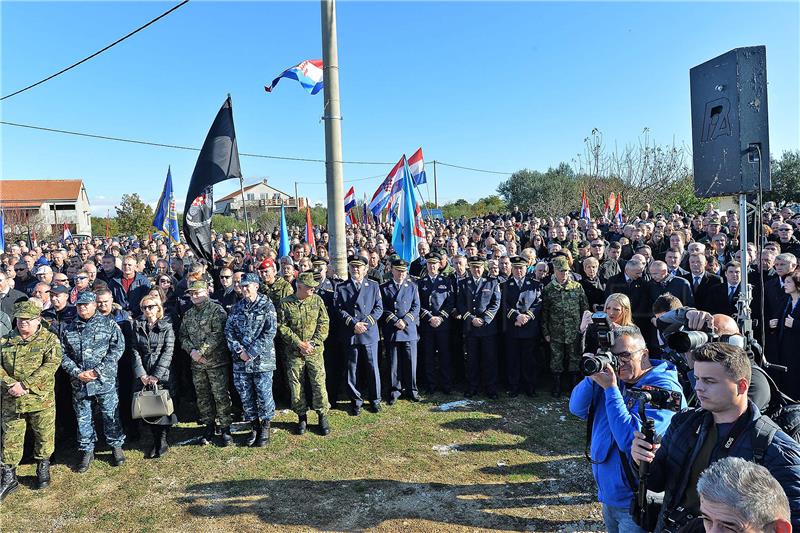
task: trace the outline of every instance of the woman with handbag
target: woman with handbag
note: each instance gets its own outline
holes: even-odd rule
[[[146,295],[140,304],[144,317],[136,320],[133,327],[132,352],[133,369],[136,380],[134,384],[135,389],[138,393],[146,387],[155,387],[164,392],[171,390],[170,367],[173,354],[175,335],[171,324],[165,317],[161,299],[154,295]],[[143,418],[144,422],[150,427],[153,437],[153,445],[146,455],[147,459],[160,457],[168,451],[167,437],[169,428],[177,422],[177,416],[173,413],[155,419]],[[134,394],[134,404],[137,400],[137,394]]]

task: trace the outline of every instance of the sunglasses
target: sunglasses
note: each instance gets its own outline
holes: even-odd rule
[[[233,277],[231,276],[220,276],[220,279],[230,279]]]
[[[146,305],[141,307],[143,308],[141,309],[146,310],[157,309],[160,307],[157,305]]]
[[[18,272],[26,271],[28,269],[26,268],[15,268],[14,270]]]
[[[80,276],[75,278],[77,280],[85,280],[90,279],[86,276]]]
[[[169,284],[173,283],[169,280],[167,279],[166,279],[159,280],[159,283],[164,284]]]

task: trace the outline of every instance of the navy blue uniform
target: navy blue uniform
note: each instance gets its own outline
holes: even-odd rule
[[[503,300],[503,334],[505,341],[506,368],[509,393],[514,394],[519,393],[521,384],[527,394],[533,394],[535,390],[535,364],[538,348],[538,341],[540,334],[539,316],[542,305],[542,284],[531,275],[526,275],[520,283],[513,277],[509,278],[502,286]],[[517,326],[516,322],[520,315],[526,315],[529,319],[523,326]]]
[[[338,340],[344,347],[348,391],[352,404],[359,407],[363,404],[363,398],[357,384],[359,362],[362,361],[369,367],[367,379],[367,398],[374,405],[380,403],[380,376],[378,362],[378,344],[379,340],[378,321],[384,312],[378,284],[372,280],[364,279],[359,290],[353,280],[349,279],[336,287],[334,298],[334,305],[338,319]],[[368,324],[368,328],[363,334],[355,334],[354,327],[359,321]]]
[[[482,377],[486,393],[493,396],[497,394],[497,345],[498,322],[494,319],[499,310],[501,302],[500,288],[496,279],[481,278],[476,281],[471,275],[460,283],[457,298],[457,310],[463,322],[466,341],[467,363],[467,395],[477,394]],[[471,321],[475,318],[481,318],[485,323],[481,326],[474,326]]]
[[[330,321],[329,334],[324,343],[324,361],[326,376],[326,387],[329,400],[334,408],[339,398],[340,384],[343,379],[344,371],[342,361],[341,347],[337,339],[338,322],[334,306],[334,300],[335,290],[338,282],[326,277],[317,288],[316,293],[323,299]]]
[[[417,366],[417,342],[419,338],[417,328],[420,317],[420,297],[416,284],[406,278],[399,286],[394,280],[388,281],[380,286],[383,306],[383,337],[391,362],[391,387],[390,396],[395,400],[403,395],[414,399],[418,398],[417,380],[416,376]],[[405,327],[399,330],[396,326],[401,320],[405,323]]]
[[[420,346],[425,371],[427,387],[432,391],[439,386],[443,392],[448,393],[452,386],[451,337],[450,328],[451,316],[455,307],[455,292],[450,278],[440,275],[432,278],[425,274],[417,283],[420,300],[420,324],[419,331],[421,339]],[[430,320],[435,317],[443,319],[439,327],[430,326]],[[438,374],[437,376],[436,355],[438,351]]]

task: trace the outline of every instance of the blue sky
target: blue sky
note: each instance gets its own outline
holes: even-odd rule
[[[344,160],[389,161],[383,166],[345,165],[345,188],[355,184],[357,196],[370,195],[400,155],[423,147],[425,159],[509,172],[523,168],[544,169],[575,158],[592,128],[599,128],[610,145],[635,142],[645,126],[657,142],[691,145],[688,68],[738,46],[767,45],[771,149],[774,155],[800,146],[800,6],[797,2],[772,3],[426,2],[338,2],[338,24]],[[180,145],[200,146],[222,101],[231,92],[240,152],[324,159],[323,95],[310,96],[291,80],[284,80],[271,95],[262,90],[278,73],[304,59],[322,58],[319,2],[193,2],[98,57],[49,82],[0,103],[3,120],[55,128]],[[83,178],[95,213],[105,215],[125,192],[138,192],[147,203],[157,201],[169,164],[180,209],[197,153],[59,135],[2,126],[2,179]],[[144,2],[1,2],[2,48],[0,86],[3,95],[44,77],[97,50],[178,3]],[[323,164],[241,157],[246,183],[267,177],[272,185],[292,194],[297,180],[300,194],[318,202],[325,199]],[[494,193],[503,176],[438,167],[440,203],[461,198],[472,200]],[[238,184],[229,181],[216,187],[217,198],[233,190]]]

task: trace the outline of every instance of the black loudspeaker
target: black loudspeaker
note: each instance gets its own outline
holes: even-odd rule
[[[693,147],[694,189],[697,197],[725,196],[756,192],[759,188],[759,180],[764,191],[771,190],[769,163],[766,51],[765,45],[735,49],[690,69],[691,107]]]

